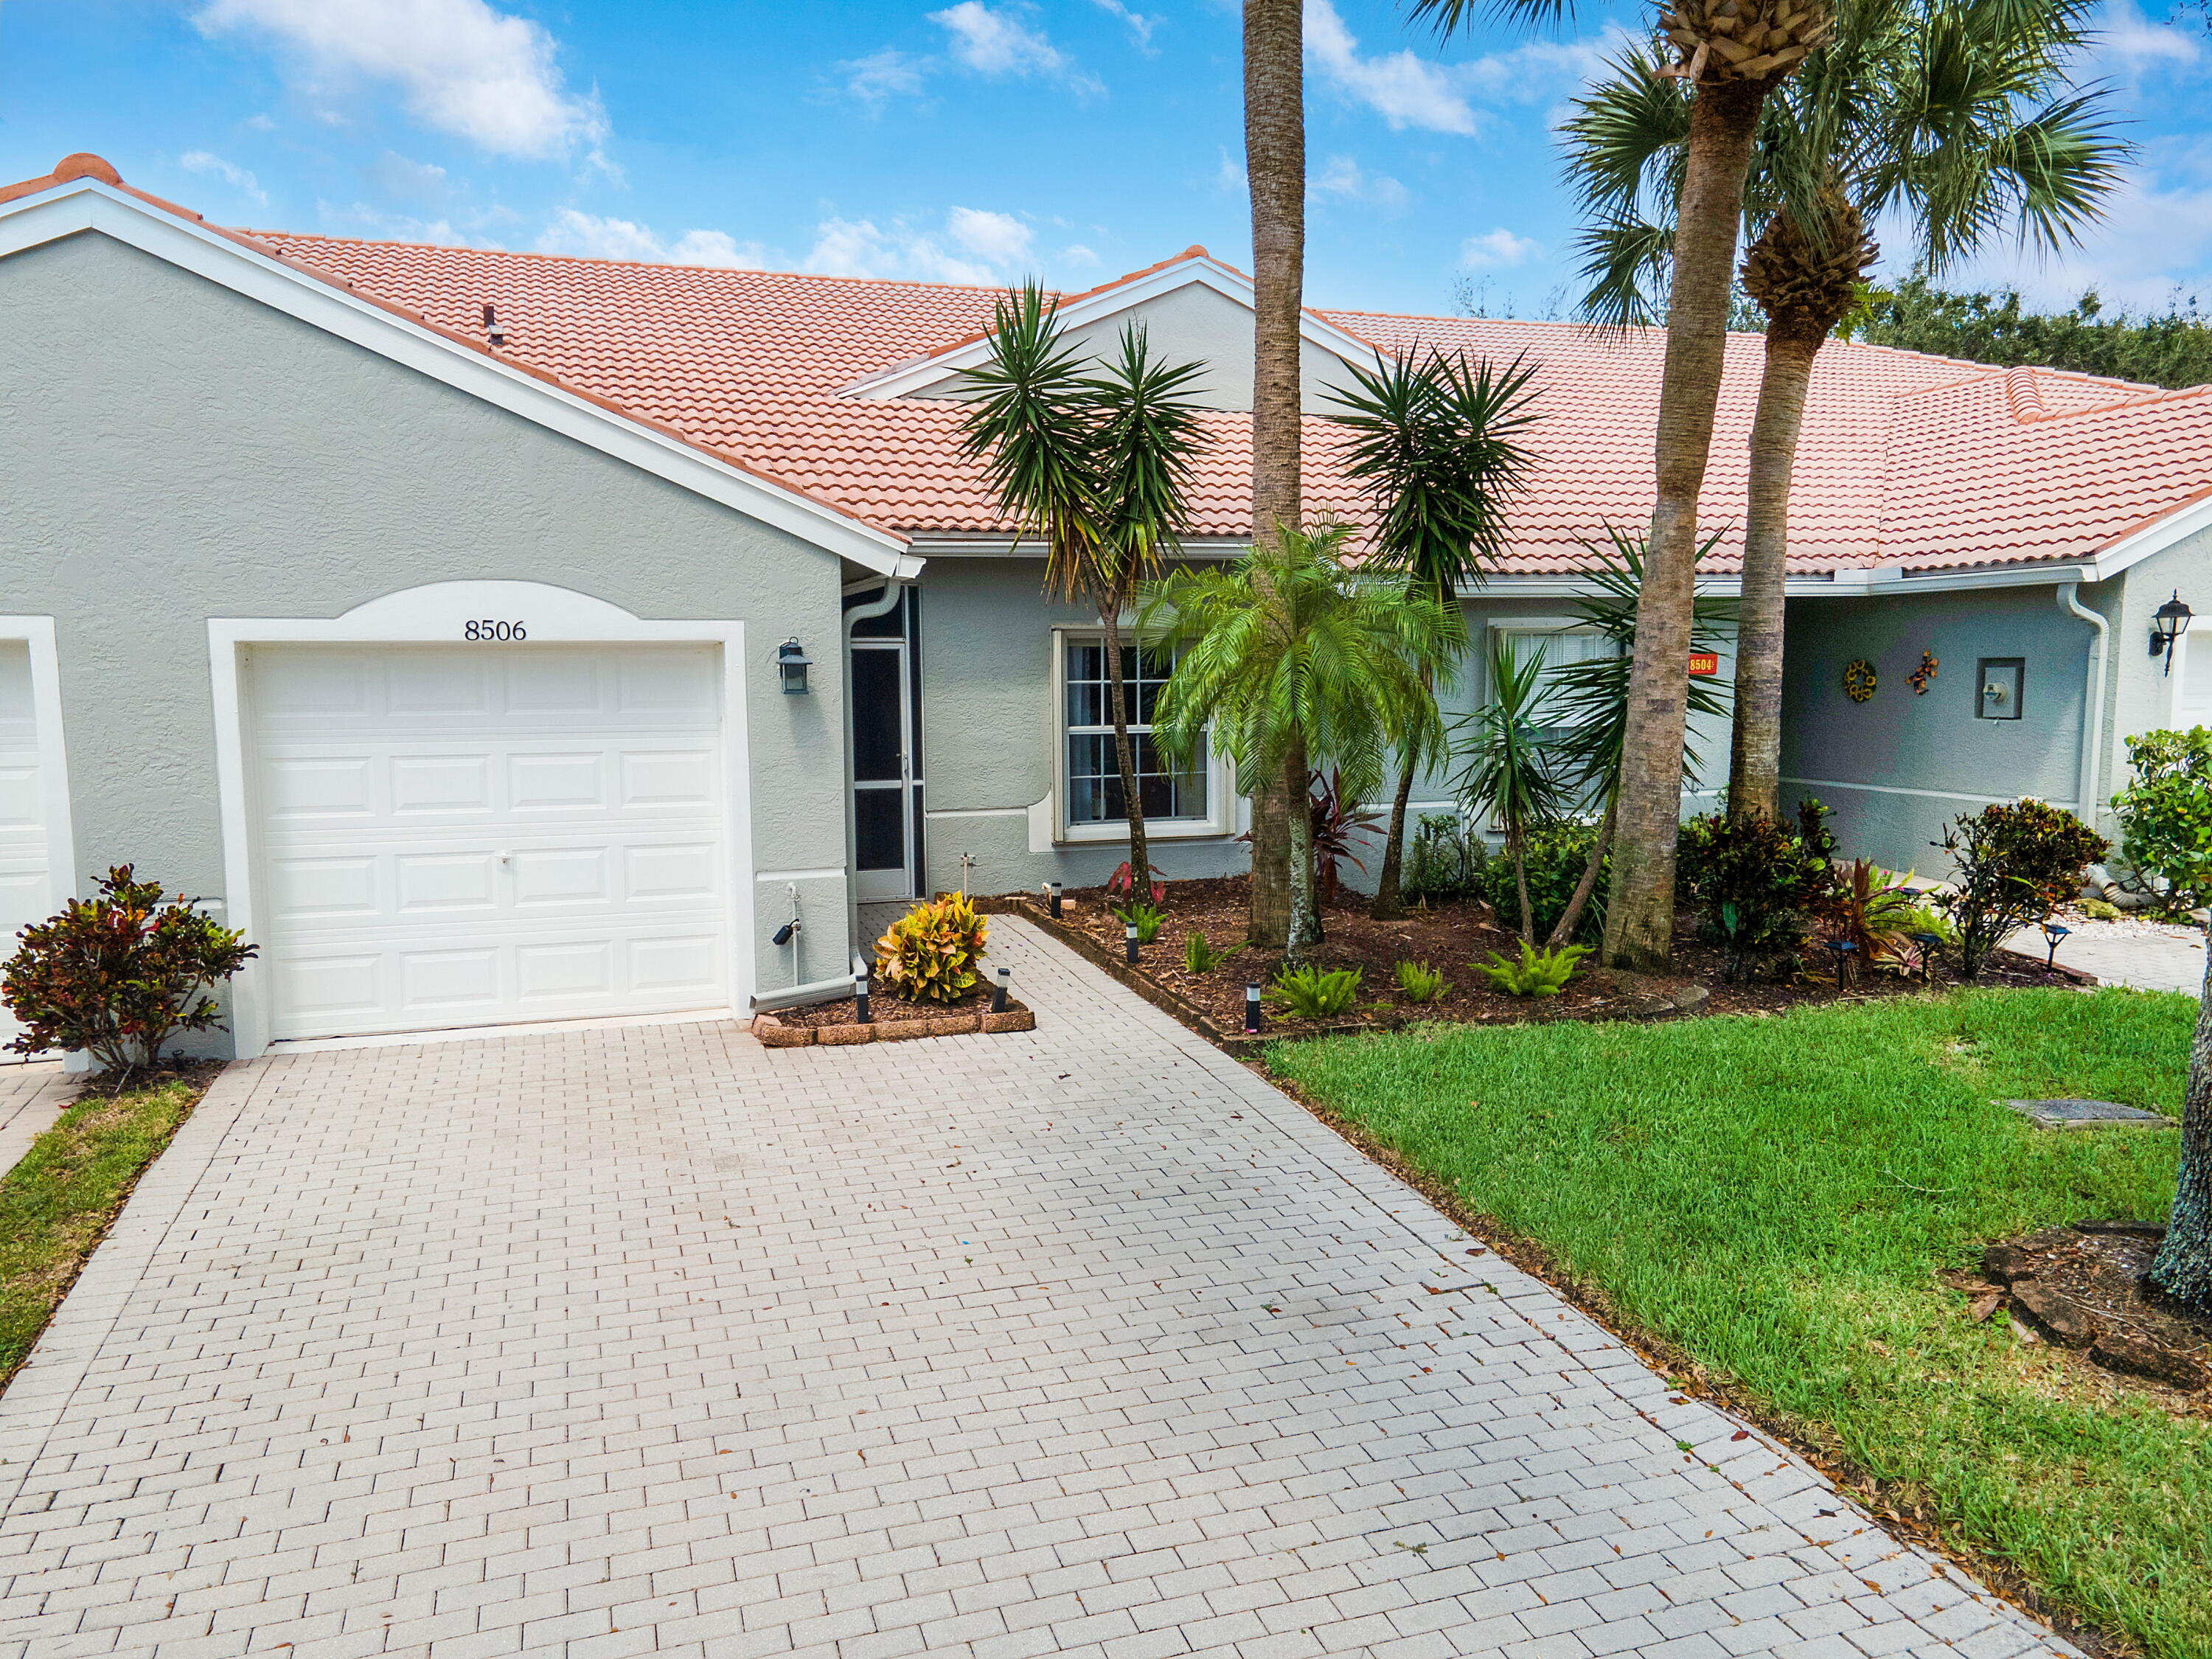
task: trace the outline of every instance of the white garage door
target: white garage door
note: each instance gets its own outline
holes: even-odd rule
[[[0,641],[0,960],[14,953],[18,932],[26,923],[44,919],[58,907],[58,898],[51,892],[36,725],[27,644],[19,641]],[[21,1027],[0,1006],[0,1044],[10,1040]],[[0,1061],[20,1058],[0,1050]]]
[[[265,646],[252,652],[264,921],[259,928],[272,984],[272,1037],[296,1038],[729,1006],[719,650],[710,647],[499,645],[495,647]]]

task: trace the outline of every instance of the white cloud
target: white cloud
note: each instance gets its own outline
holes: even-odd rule
[[[1395,131],[1407,127],[1470,136],[1477,131],[1477,113],[1455,85],[1453,71],[1403,49],[1388,56],[1362,58],[1357,42],[1328,0],[1305,0],[1304,16],[1305,50],[1323,78],[1340,93],[1376,110]]]
[[[434,164],[417,162],[387,149],[364,170],[368,180],[380,192],[394,200],[433,202],[443,195],[448,177],[445,169]]]
[[[342,208],[328,202],[318,202],[318,215],[324,222],[340,228],[348,234],[364,234],[382,240],[498,250],[503,243],[458,228],[445,217],[430,220],[388,212],[361,201]]]
[[[1228,194],[1243,194],[1249,191],[1249,176],[1244,164],[1224,146],[1220,148],[1218,164],[1215,176],[1215,185],[1218,190]]]
[[[672,244],[665,243],[646,226],[617,218],[596,216],[569,207],[562,209],[540,234],[537,246],[539,252],[650,263],[744,269],[763,269],[765,251],[756,242],[739,243],[725,231],[690,229]]]
[[[1308,198],[1316,200],[1330,198],[1371,204],[1392,214],[1404,210],[1409,197],[1405,186],[1393,177],[1367,173],[1350,156],[1332,156],[1319,173],[1309,179]]]
[[[1026,76],[1035,72],[1058,73],[1068,68],[1069,59],[1041,33],[1030,29],[1006,10],[994,11],[979,0],[963,0],[947,9],[928,14],[928,20],[944,28],[951,38],[950,49],[957,61],[981,74]]]
[[[482,0],[208,0],[194,19],[204,33],[257,35],[276,46],[292,70],[299,91],[325,97],[354,78],[397,85],[411,115],[427,125],[461,136],[492,153],[529,158],[556,157],[604,137],[607,126],[596,99],[568,92],[555,59],[556,40],[537,22],[497,11]]]
[[[1092,0],[1095,5],[1122,22],[1129,31],[1133,43],[1139,51],[1148,56],[1156,55],[1152,41],[1153,31],[1163,18],[1156,15],[1149,16],[1133,9],[1119,0]]]
[[[963,250],[998,267],[1017,264],[1029,256],[1033,235],[1029,227],[1007,214],[955,206],[947,216],[947,233]]]
[[[1100,256],[1092,249],[1083,244],[1073,244],[1063,249],[1060,256],[1060,262],[1066,265],[1082,268],[1095,267],[1100,264]]]
[[[891,95],[918,94],[922,88],[927,60],[915,59],[896,49],[887,47],[864,58],[838,64],[836,67],[845,78],[845,89],[850,96],[878,110]]]
[[[205,150],[192,150],[179,156],[179,165],[188,171],[218,177],[259,205],[267,206],[269,198],[253,173]]]
[[[2185,29],[2159,25],[2148,20],[2131,0],[2112,0],[2100,21],[2100,37],[2094,52],[2099,64],[2131,77],[2155,69],[2179,70],[2197,66],[2205,56],[2201,27]]]
[[[824,274],[910,279],[997,286],[1028,269],[1033,259],[1033,234],[1029,225],[1008,214],[957,207],[949,210],[940,228],[901,218],[885,223],[833,216],[822,222],[804,268]],[[1087,249],[1074,249],[1067,255],[1095,259]]]
[[[1514,266],[1523,263],[1542,252],[1540,245],[1534,240],[1520,236],[1502,227],[1464,240],[1459,252],[1462,266],[1478,269]]]

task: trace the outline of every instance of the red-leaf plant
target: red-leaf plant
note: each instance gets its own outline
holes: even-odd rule
[[[136,881],[131,865],[111,868],[93,900],[70,899],[58,915],[22,929],[18,949],[0,970],[0,999],[25,1028],[7,1047],[18,1053],[36,1054],[58,1049],[86,1052],[111,1074],[160,1065],[164,1045],[179,1031],[222,1029],[218,1003],[204,991],[232,976],[257,951],[239,932],[223,927],[183,897],[166,895],[159,883]]]

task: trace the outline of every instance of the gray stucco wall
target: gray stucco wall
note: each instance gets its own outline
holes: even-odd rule
[[[1786,807],[1809,793],[1832,807],[1843,854],[1935,877],[1948,872],[1948,861],[1931,846],[1948,821],[1990,802],[2031,795],[2072,806],[2076,792],[2091,626],[2059,610],[2055,585],[1913,594],[1908,586],[1873,598],[1792,599],[1788,606],[1782,763]],[[2022,717],[2015,721],[1977,719],[1977,665],[1980,658],[2025,659]],[[1875,665],[1879,687],[1870,701],[1855,704],[1842,690],[1844,667],[1861,657]],[[1923,696],[1908,683],[1926,650],[1938,658],[1938,674]],[[2114,598],[2085,587],[2083,603],[2100,609]]]
[[[206,617],[331,617],[379,595],[437,580],[509,578],[566,586],[648,617],[745,621],[753,854],[761,871],[845,864],[838,560],[828,553],[109,239],[85,233],[0,261],[7,323],[0,338],[0,554],[8,611],[56,617],[80,872],[131,860],[173,888],[216,896],[223,892]],[[843,879],[805,884],[809,953],[833,971],[846,959]],[[758,986],[786,984],[792,969],[765,940],[788,907],[781,884],[759,890]],[[781,696],[772,653],[787,634],[810,645],[815,696]]]
[[[2128,781],[2124,738],[2142,732],[2170,728],[2177,723],[2176,694],[2182,674],[2166,675],[2161,658],[2151,656],[2148,648],[2154,612],[2176,594],[2197,613],[2188,636],[2191,656],[2212,653],[2212,530],[2197,533],[2133,567],[2118,580],[2103,586],[2119,589],[2118,600],[2106,610],[2112,620],[2112,668],[2109,675],[2106,729],[2110,738],[2097,797],[2101,804]],[[2100,828],[2117,841],[2118,832],[2106,806]],[[2200,661],[2195,677],[2201,681],[2204,670]]]
[[[1028,810],[1053,790],[1058,731],[1051,690],[1052,628],[1091,623],[1089,611],[1051,603],[1041,594],[1042,562],[1024,558],[938,556],[922,578],[923,744],[927,769],[927,874],[933,890],[961,885],[963,852],[974,856],[970,890],[985,894],[1036,889],[1049,879],[1082,886],[1102,882],[1127,855],[1126,841],[1035,848]],[[1571,599],[1485,595],[1463,605],[1472,650],[1464,672],[1438,693],[1447,720],[1466,714],[1486,696],[1487,631],[1493,622],[1550,620],[1566,626],[1574,620]],[[1232,836],[1153,842],[1153,861],[1170,879],[1239,873],[1249,867],[1249,850]],[[1692,738],[1706,757],[1706,792],[1685,799],[1686,813],[1707,809],[1727,769],[1728,727],[1724,720],[1698,721]],[[1452,798],[1449,764],[1418,781],[1412,799],[1416,811],[1448,808]],[[1346,871],[1353,885],[1370,889],[1380,866],[1380,836],[1370,836],[1363,853],[1368,869]],[[1722,679],[1733,672],[1732,656],[1723,650]],[[1373,810],[1388,813],[1388,792]]]

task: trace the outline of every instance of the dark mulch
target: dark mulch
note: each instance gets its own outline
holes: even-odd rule
[[[950,1005],[908,1000],[878,984],[871,993],[871,1011],[873,1020],[882,1024],[895,1024],[955,1014],[973,1013],[989,1007],[991,994],[987,977],[978,988]],[[837,1001],[776,1011],[776,1018],[786,1025],[815,1028],[853,1023],[856,1017],[855,1000],[848,997]],[[1010,1000],[1010,1009],[1024,1006],[1018,1000]]]
[[[2212,1320],[2179,1305],[2143,1282],[2165,1232],[2158,1224],[2124,1219],[2084,1221],[1993,1243],[1984,1251],[1981,1274],[1948,1274],[1950,1282],[1973,1298],[1972,1311],[1985,1319],[2002,1310],[2054,1346],[2085,1351],[2086,1358],[2105,1368],[2191,1397],[2185,1405],[2201,1411],[2212,1407],[2202,1391],[2212,1383]]]
[[[1734,985],[1723,981],[1720,951],[1696,939],[1691,917],[1678,918],[1674,974],[1662,978],[1586,968],[1557,997],[1516,998],[1496,989],[1471,965],[1494,952],[1516,957],[1518,937],[1498,926],[1489,906],[1475,903],[1416,910],[1402,921],[1378,922],[1367,917],[1365,896],[1349,893],[1323,911],[1324,941],[1309,957],[1322,969],[1357,968],[1363,971],[1362,999],[1354,1015],[1328,1022],[1292,1020],[1270,1004],[1267,1028],[1272,1036],[1297,1036],[1356,1022],[1390,1026],[1410,1019],[1471,1023],[1614,1018],[1652,1013],[1658,1004],[1705,993],[1698,1012],[1771,1012],[1839,997],[1828,954],[1816,946],[1808,951],[1799,976]],[[1156,940],[1140,948],[1138,973],[1196,1007],[1224,1032],[1242,1028],[1247,980],[1270,978],[1280,953],[1244,944],[1249,881],[1240,876],[1168,883],[1164,908],[1168,918]],[[1124,945],[1123,923],[1108,907],[1103,888],[1070,890],[1061,926],[1094,939],[1120,959]],[[1997,987],[2066,985],[2080,982],[2024,957],[2001,951],[1977,983]],[[1442,969],[1452,988],[1441,1001],[1417,1006],[1397,990],[1395,964],[1408,958]],[[1918,980],[1876,972],[1862,975],[1844,994],[1856,998],[1916,994],[1929,988]],[[1185,936],[1199,932],[1227,958],[1210,973],[1193,975],[1184,967]],[[1938,989],[1953,982],[1948,968],[1939,964],[1934,981]]]

